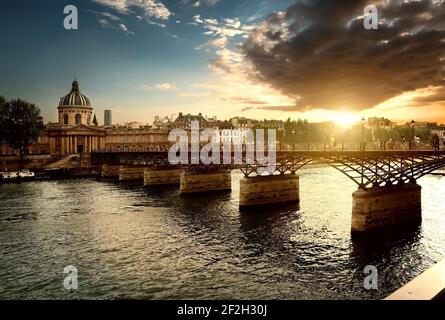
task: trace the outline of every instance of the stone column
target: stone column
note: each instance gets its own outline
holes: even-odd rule
[[[74,139],[74,152],[77,153],[77,136],[75,136]]]
[[[223,191],[231,191],[231,173],[228,169],[215,172],[190,172],[182,171],[180,179],[180,194],[189,194],[206,192]]]
[[[405,224],[420,224],[421,220],[421,186],[414,183],[385,187],[372,188],[364,190],[360,189],[353,193],[352,220],[351,231],[353,235],[361,234],[365,232],[381,229],[385,227],[394,226]]]
[[[65,137],[61,137],[60,139],[61,147],[61,155],[65,155],[66,151],[65,150]]]
[[[54,145],[56,145],[55,138],[51,137],[50,138],[50,154],[55,154],[56,150],[56,146]]]
[[[120,165],[110,165],[104,164],[102,166],[101,175],[104,179],[105,178],[119,177],[120,173]]]
[[[143,166],[121,166],[119,170],[119,181],[139,181],[137,180],[143,181],[144,179],[144,173],[145,167]]]
[[[166,170],[146,168],[144,172],[144,186],[148,186],[171,185],[180,185],[181,169],[164,169]]]
[[[282,203],[295,202],[299,202],[299,175],[287,174],[286,175],[268,176],[246,177],[240,180],[240,193],[239,206],[244,207]]]

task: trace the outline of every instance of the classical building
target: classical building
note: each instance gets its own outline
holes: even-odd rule
[[[105,129],[97,127],[97,121],[92,125],[92,121],[93,109],[87,96],[83,95],[80,91],[79,84],[76,80],[72,83],[71,91],[66,95],[60,98],[58,109],[58,124],[48,126],[46,133],[48,140],[50,154],[56,154],[63,155],[101,150],[105,148],[105,138],[106,134]]]
[[[196,121],[199,123],[199,127],[200,129],[211,128],[210,124],[209,123],[206,118],[203,117],[202,112],[197,115],[193,115],[189,114],[185,115],[181,112],[176,119],[171,125],[172,130],[173,129],[191,129],[191,126],[192,122]]]
[[[166,116],[165,117],[155,116],[155,118],[153,122],[153,127],[155,127],[161,129],[169,129],[172,124],[172,117]]]
[[[169,147],[168,137],[169,133],[169,128],[156,128],[149,126],[141,126],[137,127],[129,126],[114,126],[106,129],[105,148],[106,151],[115,151],[119,152],[124,151],[167,151]]]

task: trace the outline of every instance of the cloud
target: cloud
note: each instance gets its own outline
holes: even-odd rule
[[[100,12],[92,10],[88,10],[86,11],[94,14],[98,17],[104,18],[108,20],[115,21],[123,21],[122,18],[119,17],[108,12]]]
[[[255,28],[255,25],[244,24],[239,18],[224,18],[220,19],[210,18],[205,18],[200,15],[195,15],[192,24],[204,28],[204,35],[210,36],[210,40],[195,48],[197,50],[205,50],[213,53],[214,57],[210,59],[208,65],[210,69],[219,75],[219,79],[214,81],[193,85],[193,88],[199,92],[205,92],[205,95],[214,99],[214,103],[218,103],[225,102],[233,108],[254,109],[260,107],[268,107],[294,104],[294,100],[280,93],[275,89],[266,84],[259,83],[250,79],[252,71],[250,63],[245,59],[245,55],[243,51],[243,43]]]
[[[146,20],[148,24],[149,22],[149,24],[157,26],[161,28],[166,28],[166,25],[164,23],[160,23],[147,19],[148,20]]]
[[[226,37],[221,37],[216,39],[210,40],[207,42],[195,48],[197,50],[205,49],[208,51],[209,49],[216,48],[223,48],[227,46],[228,40]]]
[[[177,96],[181,98],[191,98],[202,97],[206,97],[210,96],[210,93],[206,92],[192,92],[182,91],[177,93]]]
[[[246,108],[253,109],[277,106],[286,106],[295,105],[295,101],[281,94],[274,89],[264,84],[256,84],[248,81],[244,78],[242,73],[234,73],[221,75],[221,78],[210,82],[194,84],[191,86],[194,92],[204,92],[215,99],[215,101],[222,102],[235,108]]]
[[[242,108],[241,111],[241,112],[245,112],[255,110],[272,111],[291,112],[300,111],[296,105],[280,105],[274,106],[276,105],[273,105],[269,106],[265,106],[253,107],[251,106]]]
[[[125,24],[121,23],[118,26],[118,28],[128,34],[134,34],[133,32],[128,30],[128,28]]]
[[[222,0],[182,0],[182,5],[188,6],[186,5],[193,5],[191,6],[196,7],[209,6],[210,7],[215,5],[221,1]]]
[[[141,88],[145,91],[171,91],[176,89],[176,85],[169,83],[160,83],[153,86],[145,85],[141,85]]]
[[[92,10],[86,10],[89,12],[97,16],[97,21],[98,21],[102,28],[107,28],[119,30],[123,31],[127,34],[134,34],[133,32],[129,30],[127,26],[123,23],[123,19],[119,17],[108,12],[100,12]]]
[[[171,90],[175,88],[176,88],[176,86],[172,84],[168,83],[160,83],[162,84],[157,84],[156,87],[157,88],[161,90]]]
[[[243,50],[252,67],[250,77],[256,81],[270,85],[296,101],[296,106],[288,109],[300,110],[317,109],[334,110],[338,109],[357,110],[368,109],[406,93],[429,87],[445,88],[445,2],[433,0],[401,1],[321,0],[305,1],[301,0],[285,11],[272,14],[253,31],[243,46]],[[363,8],[372,2],[377,5],[379,13],[379,30],[366,30],[363,26]],[[414,101],[418,104],[444,100],[443,90],[435,90],[426,98],[418,98]]]
[[[148,22],[153,21],[150,19],[168,20],[173,14],[163,3],[157,0],[91,0],[100,4],[108,7],[120,13],[125,14],[135,14],[135,10],[134,12],[133,9],[137,9],[142,10],[143,16],[139,14],[135,17],[140,20],[146,19]]]
[[[243,57],[241,51],[241,39],[247,39],[250,33],[254,30],[254,26],[244,24],[237,18],[226,18],[220,19],[208,18],[204,18],[199,15],[195,15],[193,25],[204,27],[204,35],[214,38],[195,48],[198,50],[205,49],[206,51],[215,50],[215,57],[209,61],[209,67],[213,70],[219,73],[232,73],[241,72]]]
[[[219,19],[202,18],[201,15],[195,15],[192,24],[196,26],[202,26],[206,30],[204,33],[205,35],[231,38],[237,36],[247,38],[248,34],[254,29],[254,26],[242,24],[238,18],[228,18],[217,20]]]
[[[123,20],[119,17],[107,12],[99,12],[91,10],[88,10],[88,12],[95,14],[98,20],[98,21],[102,28],[108,28],[113,29],[120,30],[124,32],[128,35],[134,34],[134,32],[130,31],[127,26],[127,25],[123,23]]]

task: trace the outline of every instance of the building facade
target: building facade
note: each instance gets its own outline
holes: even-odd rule
[[[122,152],[123,151],[164,151],[168,150],[169,146],[168,138],[169,130],[168,128],[156,128],[149,126],[141,126],[137,128],[130,126],[116,126],[106,129],[105,147],[104,151]]]
[[[104,129],[97,126],[97,123],[91,126],[93,111],[89,98],[80,92],[79,83],[74,79],[70,93],[60,98],[58,109],[58,123],[54,125],[49,125],[46,130],[47,142],[49,146],[49,153],[52,155],[60,155],[62,156],[70,154],[97,151],[105,148],[105,137],[106,133]]]

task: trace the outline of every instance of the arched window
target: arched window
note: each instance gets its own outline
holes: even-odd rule
[[[63,119],[63,121],[64,125],[68,125],[68,114],[64,114]]]
[[[75,123],[77,124],[81,124],[81,115],[80,114],[76,114],[75,119]]]

